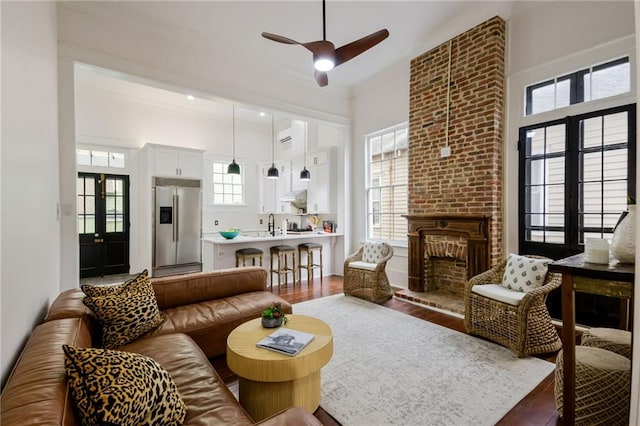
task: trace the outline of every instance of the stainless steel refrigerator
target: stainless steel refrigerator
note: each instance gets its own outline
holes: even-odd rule
[[[152,274],[156,277],[202,271],[201,246],[202,210],[201,205],[201,180],[165,178],[154,177],[153,186],[154,209],[153,256],[153,270]]]

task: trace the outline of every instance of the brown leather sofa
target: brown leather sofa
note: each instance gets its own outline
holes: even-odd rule
[[[165,319],[158,329],[118,349],[125,351],[139,353],[153,358],[167,370],[176,384],[187,409],[186,425],[253,425],[254,423],[209,363],[208,358],[225,352],[227,335],[238,325],[250,319],[259,317],[262,309],[273,302],[280,302],[287,313],[291,313],[291,304],[266,290],[266,273],[262,268],[249,267],[161,278],[152,280],[158,303]],[[0,425],[80,425],[67,382],[64,366],[63,344],[81,347],[93,347],[100,339],[100,328],[93,313],[82,304],[83,293],[78,289],[64,291],[52,304],[44,322],[34,329],[2,391]],[[322,425],[315,417],[300,408],[291,408],[259,423],[265,425]]]

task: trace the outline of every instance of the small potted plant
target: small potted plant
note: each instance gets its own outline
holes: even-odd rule
[[[285,314],[282,310],[280,301],[276,303],[273,303],[265,309],[262,313],[262,326],[266,328],[273,328],[278,327],[287,322],[288,320]]]

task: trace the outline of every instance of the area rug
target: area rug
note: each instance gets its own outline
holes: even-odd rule
[[[342,295],[336,295],[295,304],[293,308],[294,313],[312,316],[323,320],[332,328],[334,339],[334,353],[332,359],[321,371],[322,388],[321,407],[344,426],[375,425],[493,425],[554,370],[554,364],[535,358],[518,358],[507,348],[356,298]]]

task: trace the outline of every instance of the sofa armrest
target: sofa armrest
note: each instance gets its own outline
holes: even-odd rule
[[[237,268],[170,276],[152,279],[152,282],[160,310],[232,296],[246,293],[266,290],[267,276],[266,272],[262,267],[252,267]]]
[[[298,407],[292,407],[266,419],[256,424],[263,426],[322,426],[321,422],[311,414],[310,414],[303,409]]]

